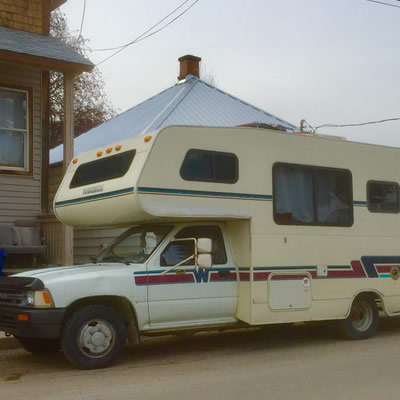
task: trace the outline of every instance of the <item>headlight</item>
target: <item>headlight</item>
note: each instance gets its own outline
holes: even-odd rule
[[[43,308],[48,307],[54,307],[54,303],[51,296],[50,292],[47,290],[41,290],[37,291],[28,291],[26,294],[26,300],[27,304],[32,306],[35,307]]]

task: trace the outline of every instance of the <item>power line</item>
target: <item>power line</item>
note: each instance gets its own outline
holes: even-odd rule
[[[311,128],[314,133],[320,128],[324,127],[333,128],[349,127],[362,126],[376,124],[393,121],[400,121],[400,117],[396,118],[392,118],[366,122],[361,123],[343,124],[326,124],[320,125],[314,128],[312,128],[310,124],[306,124]]]
[[[380,4],[393,7],[400,8],[400,6],[399,5],[391,4],[375,0],[367,0],[367,1]],[[396,0],[396,1],[400,1],[400,0]]]
[[[134,44],[144,40],[158,33],[166,28],[178,19],[191,9],[199,0],[196,0],[187,8],[170,21],[154,32],[148,33],[166,19],[173,14],[186,3],[190,0],[186,0],[173,11],[150,28],[140,35],[135,39],[122,46],[117,47],[112,49],[118,49],[118,50],[95,65],[97,66],[108,60],[122,51],[128,47]]]
[[[186,3],[191,0],[185,0],[184,2],[180,4],[180,5],[167,15],[140,35],[135,39],[129,42],[122,45],[108,48],[92,49],[92,51],[108,51],[120,49],[136,42],[145,35],[169,17],[186,4]]]
[[[85,15],[86,7],[86,0],[84,0],[84,4],[82,17],[81,22],[80,29],[79,33],[78,40],[80,39],[83,27]]]

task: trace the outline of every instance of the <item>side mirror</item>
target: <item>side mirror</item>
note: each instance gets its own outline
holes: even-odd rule
[[[211,253],[212,249],[212,240],[209,238],[199,238],[197,241],[197,250],[198,254],[207,254]]]
[[[208,269],[212,268],[212,258],[210,252],[211,254],[212,248],[212,240],[209,238],[201,238],[197,239],[197,266],[200,268]]]
[[[211,254],[199,254],[197,258],[197,266],[200,268],[208,269],[212,268],[212,261]]]

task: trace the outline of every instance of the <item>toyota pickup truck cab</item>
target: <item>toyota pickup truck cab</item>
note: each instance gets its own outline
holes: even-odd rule
[[[105,244],[90,264],[38,270],[0,279],[0,329],[17,337],[26,349],[35,352],[61,350],[72,363],[81,368],[105,367],[114,361],[127,342],[138,343],[141,336],[191,332],[202,330],[321,320],[338,320],[338,327],[351,339],[366,339],[374,333],[379,321],[379,310],[390,316],[400,314],[400,294],[398,241],[400,236],[400,208],[397,163],[400,149],[349,142],[310,135],[285,134],[262,129],[185,127],[168,128],[77,156],[71,163],[55,198],[54,209],[59,221],[74,226],[126,226],[126,230],[111,243]]]

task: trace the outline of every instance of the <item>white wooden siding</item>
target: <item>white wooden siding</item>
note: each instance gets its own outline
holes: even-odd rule
[[[13,222],[19,219],[33,219],[39,216],[41,212],[41,192],[40,188],[41,182],[41,71],[38,69],[17,66],[13,64],[0,63],[0,84],[5,85],[27,87],[32,88],[32,92],[33,96],[30,100],[33,106],[33,132],[28,132],[33,135],[33,176],[10,175],[0,174],[0,223],[5,222]]]

